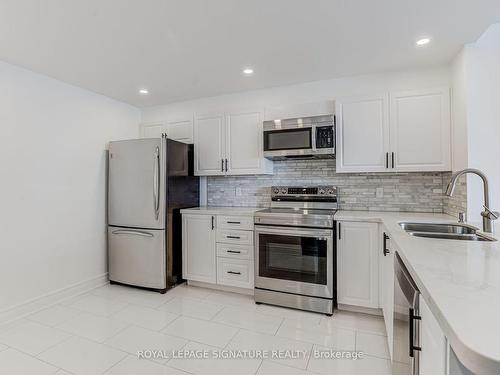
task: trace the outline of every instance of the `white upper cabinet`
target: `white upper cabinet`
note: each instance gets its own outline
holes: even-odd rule
[[[194,126],[194,144],[195,162],[194,171],[195,175],[221,175],[225,174],[224,156],[225,154],[225,123],[223,114],[213,114],[215,115],[196,116]]]
[[[226,156],[228,160],[227,174],[258,174],[263,172],[263,170],[270,162],[263,157],[263,127],[262,112],[255,111],[251,112],[231,113],[226,114]]]
[[[192,115],[185,118],[172,119],[167,121],[166,126],[166,133],[168,138],[181,142],[190,144],[193,143],[193,117]]]
[[[337,172],[400,172],[423,171],[444,171],[451,170],[450,127],[450,97],[448,89],[439,88],[425,90],[398,92],[392,92],[388,95],[361,96],[356,98],[338,99],[336,103],[337,133]]]
[[[165,131],[165,124],[163,123],[149,123],[145,124],[141,124],[140,127],[140,137],[143,138],[161,138],[162,135]]]
[[[195,156],[195,174],[200,176],[217,175],[240,175],[273,173],[272,162],[263,157],[263,116],[262,111],[236,111],[212,116],[196,116],[194,130]]]
[[[394,169],[401,171],[436,171],[449,170],[451,166],[450,143],[450,101],[448,89],[427,90],[398,92],[391,93],[391,112],[390,116],[391,128],[391,152],[394,152]]]
[[[162,136],[162,134],[167,134],[167,137],[174,140],[185,143],[193,143],[193,115],[189,115],[182,118],[170,119],[165,122],[151,123],[140,124],[140,138],[158,138]]]
[[[297,103],[289,104],[277,107],[266,107],[265,112],[264,121],[270,121],[280,119],[285,119],[307,117],[313,116],[330,115],[334,112],[334,103],[331,99],[327,101],[323,101],[303,103]]]
[[[340,99],[336,101],[337,135],[337,172],[382,172],[387,170],[387,153],[389,149],[389,126],[388,99],[387,95],[361,97]]]

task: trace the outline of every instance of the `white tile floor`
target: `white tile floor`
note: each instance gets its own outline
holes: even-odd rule
[[[289,309],[254,304],[253,297],[182,285],[164,295],[120,286],[108,285],[71,299],[0,328],[0,374],[19,375],[31,374],[118,375],[138,374],[145,375],[207,375],[218,374],[259,375],[391,375],[384,324],[381,318],[339,311],[332,317]],[[168,352],[174,350],[217,350],[222,349],[245,350],[298,350],[306,352],[306,357],[278,359],[178,359],[158,358],[149,360],[138,358],[137,352],[150,349]],[[331,350],[364,351],[364,358],[356,361],[347,360],[320,359],[310,355],[312,350]]]

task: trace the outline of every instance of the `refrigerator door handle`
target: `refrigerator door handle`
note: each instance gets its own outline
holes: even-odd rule
[[[159,217],[159,210],[160,204],[159,200],[160,180],[159,171],[160,173],[159,164],[160,160],[159,159],[159,149],[157,146],[155,152],[154,156],[153,185],[153,202],[155,213],[155,217],[157,221]]]
[[[126,234],[142,236],[147,237],[154,237],[154,235],[150,233],[142,231],[134,230],[115,230],[111,232],[113,233],[111,234]]]

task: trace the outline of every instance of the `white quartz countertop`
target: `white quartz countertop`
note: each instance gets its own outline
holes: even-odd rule
[[[500,375],[500,242],[464,241],[421,238],[410,236],[397,224],[402,221],[444,222],[457,222],[453,217],[441,214],[400,213],[384,212],[338,211],[335,218],[340,221],[370,221],[382,223],[394,246],[400,255],[460,360],[473,372],[482,375]]]
[[[196,214],[219,215],[228,215],[249,216],[253,216],[255,212],[264,209],[263,207],[239,207],[209,206],[202,206],[198,207],[184,209],[181,209],[181,214],[195,213]]]

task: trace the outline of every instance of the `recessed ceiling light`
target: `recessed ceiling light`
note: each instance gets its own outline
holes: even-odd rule
[[[424,38],[417,40],[416,43],[417,46],[422,46],[428,44],[430,42],[430,38]]]
[[[140,88],[139,93],[145,95],[149,93],[150,92],[146,89],[141,89]]]
[[[243,68],[243,73],[246,75],[250,75],[254,73],[254,70],[251,68],[245,68],[244,70]]]

